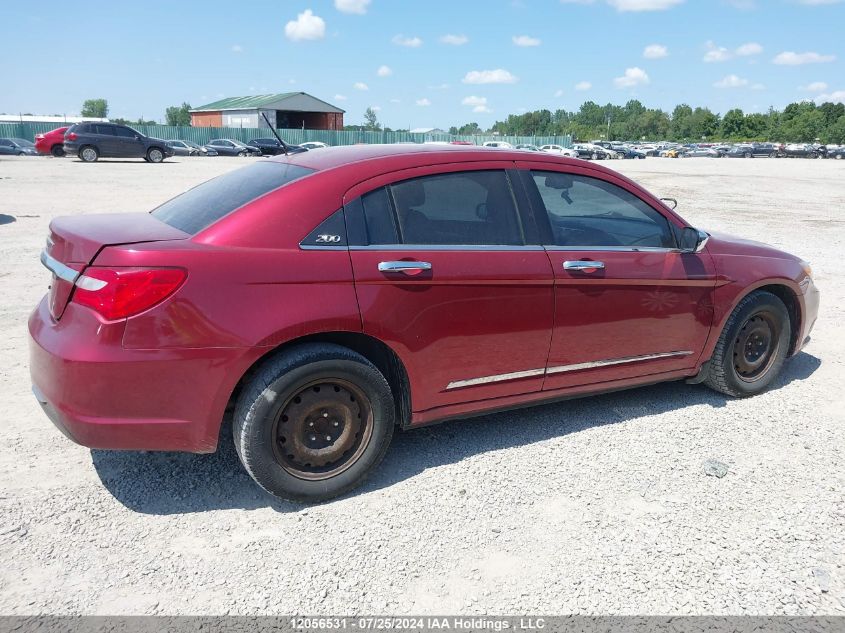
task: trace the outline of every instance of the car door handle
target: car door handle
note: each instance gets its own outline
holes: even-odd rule
[[[386,261],[378,263],[378,271],[386,273],[402,273],[408,275],[415,275],[425,271],[430,271],[432,267],[431,263],[419,261]]]
[[[578,260],[576,261],[565,261],[563,264],[563,269],[568,270],[590,273],[605,268],[604,262],[598,261]]]

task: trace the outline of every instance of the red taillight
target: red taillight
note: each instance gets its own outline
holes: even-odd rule
[[[66,134],[65,137],[68,140],[74,141],[77,140],[77,134],[73,132]]]
[[[91,308],[108,320],[115,320],[129,317],[148,309],[161,302],[178,289],[187,277],[187,271],[177,268],[118,268],[90,267],[77,279],[72,301]]]
[[[42,134],[36,134],[35,139],[38,140],[42,140],[44,137],[44,135]]]

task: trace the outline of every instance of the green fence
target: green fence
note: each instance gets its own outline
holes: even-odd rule
[[[277,131],[287,143],[297,144],[309,141],[320,141],[333,146],[338,145],[393,143],[420,143],[428,141],[467,141],[479,145],[486,141],[506,141],[514,145],[524,143],[537,145],[554,144],[570,147],[572,143],[572,136],[500,136],[486,135],[466,136],[443,134],[413,134],[405,132],[379,132],[282,129]],[[220,128],[177,126],[154,126],[132,125],[133,128],[146,135],[169,140],[174,139],[189,140],[202,145],[215,138],[229,138],[247,142],[253,139],[271,137],[272,133],[266,128]],[[47,132],[63,125],[54,123],[42,123],[25,122],[21,123],[0,123],[0,138],[20,138],[33,141],[36,134]]]

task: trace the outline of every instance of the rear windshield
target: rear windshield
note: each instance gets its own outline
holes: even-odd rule
[[[152,215],[171,226],[190,234],[197,233],[236,209],[257,198],[295,180],[314,172],[314,170],[290,164],[273,162],[261,162],[228,173],[206,182],[170,200],[152,211]]]

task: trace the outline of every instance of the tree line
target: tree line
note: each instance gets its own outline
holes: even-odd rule
[[[818,139],[824,143],[845,144],[845,104],[825,102],[819,105],[809,101],[791,103],[781,111],[771,108],[765,113],[745,113],[739,108],[731,109],[722,116],[704,107],[693,108],[686,104],[677,105],[671,113],[658,109],[646,108],[639,100],[630,100],[623,106],[608,104],[603,106],[588,100],[576,111],[542,109],[522,114],[512,114],[502,121],[496,121],[486,133],[521,136],[553,136],[572,135],[574,139],[585,140],[604,138],[609,140],[746,141],[812,142]],[[473,122],[449,130],[451,134],[468,135],[485,133],[478,124]]]

